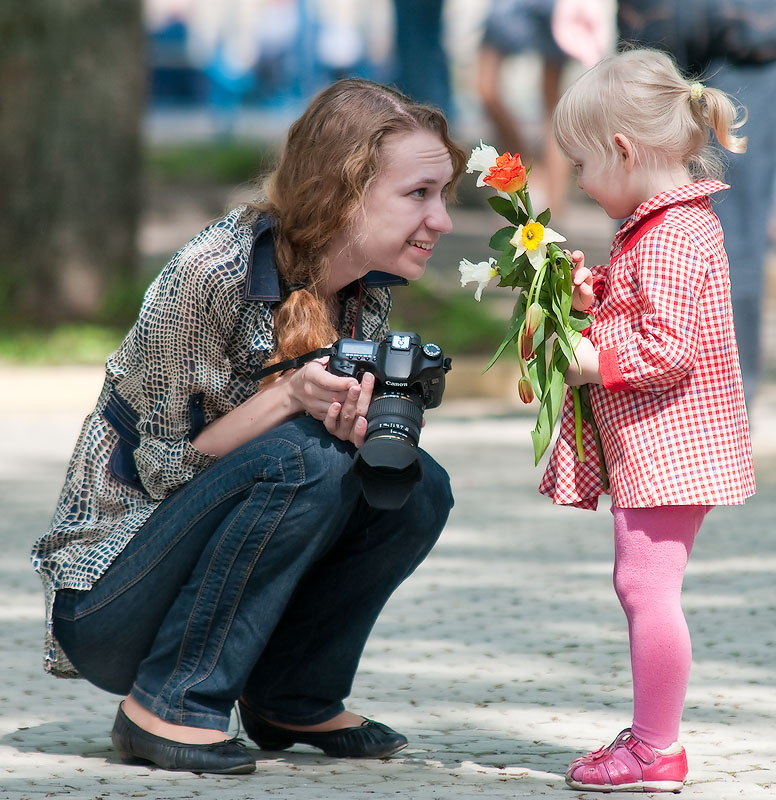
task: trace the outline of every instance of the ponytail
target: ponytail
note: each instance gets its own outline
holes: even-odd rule
[[[731,97],[721,90],[705,86],[698,82],[692,82],[690,86],[690,102],[693,106],[697,105],[705,125],[713,130],[720,145],[731,153],[745,153],[747,145],[747,138],[738,136],[734,132],[746,122],[747,115],[745,109],[739,120],[739,110],[735,105]]]

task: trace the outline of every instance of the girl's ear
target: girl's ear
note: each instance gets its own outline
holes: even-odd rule
[[[635,151],[633,145],[627,136],[617,132],[613,137],[613,141],[618,158],[618,160],[628,173],[631,171],[636,164]]]

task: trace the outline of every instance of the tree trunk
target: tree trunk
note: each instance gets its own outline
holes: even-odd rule
[[[145,38],[141,0],[6,0],[0,4],[0,240],[0,318],[7,322],[27,321],[42,324],[94,317],[109,286],[127,284],[136,271],[136,241],[141,189],[141,127],[146,81]]]

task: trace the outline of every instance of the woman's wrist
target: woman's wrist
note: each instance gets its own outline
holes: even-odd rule
[[[291,383],[291,374],[276,380],[221,417],[206,426],[192,442],[195,448],[216,457],[222,456],[248,441],[302,413],[304,409],[300,399],[295,395]]]

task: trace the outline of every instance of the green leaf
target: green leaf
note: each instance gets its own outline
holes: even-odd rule
[[[567,366],[576,362],[574,355],[574,349],[582,337],[578,332],[570,329],[566,329],[563,331],[558,331],[557,343],[563,354]]]
[[[572,307],[572,299],[570,278],[567,280],[565,275],[556,273],[557,277],[555,288],[564,323],[564,325],[567,325]]]
[[[502,216],[515,225],[520,225],[518,214],[511,201],[499,195],[488,197],[488,202],[493,209],[495,211]]]
[[[519,258],[517,263],[514,258],[514,256],[516,251],[513,245],[507,245],[497,260],[499,271],[503,278],[508,276],[518,268]],[[508,285],[516,286],[515,282]]]
[[[568,321],[569,326],[572,330],[580,332],[584,330],[592,324],[592,316],[589,314],[583,314],[580,312],[573,310],[570,313]]]
[[[558,346],[569,364],[574,360],[572,343],[569,338],[569,330],[559,326],[556,331],[557,335],[556,341]]]
[[[549,208],[547,208],[537,216],[536,221],[540,223],[541,225],[546,226],[549,222],[551,218],[551,213]]]
[[[490,369],[506,348],[516,338],[525,316],[525,298],[521,295],[515,305],[510,326],[506,335],[483,371],[483,373]],[[522,303],[522,311],[520,307]]]
[[[511,226],[507,226],[500,229],[490,238],[489,245],[493,250],[502,251],[510,244],[510,239],[514,236],[516,229]],[[515,248],[512,246],[513,252]]]
[[[553,356],[548,373],[548,379],[547,388],[542,397],[535,427],[531,432],[536,466],[546,450],[552,438],[552,434],[562,403],[564,384],[564,371],[559,370]]]
[[[563,249],[556,243],[550,243],[548,246],[548,256],[556,266],[560,267],[562,261],[566,263],[570,268],[571,264],[568,258],[563,251]]]
[[[540,400],[543,398],[547,382],[546,346],[542,339],[536,348],[536,356],[529,365],[529,373],[535,393]]]

